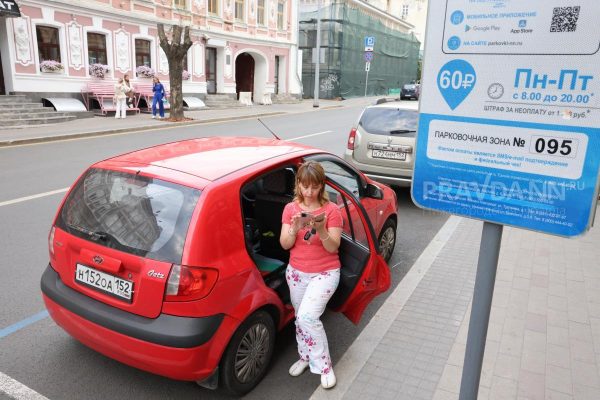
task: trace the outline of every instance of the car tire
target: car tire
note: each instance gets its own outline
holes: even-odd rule
[[[384,224],[378,239],[378,243],[380,251],[382,255],[386,262],[390,260],[395,246],[396,238],[396,223],[392,219],[388,219]]]
[[[268,368],[274,350],[275,334],[275,325],[271,316],[266,311],[258,311],[250,316],[241,324],[232,337],[225,351],[220,364],[220,376],[222,389],[231,395],[240,396],[249,392],[262,380]]]

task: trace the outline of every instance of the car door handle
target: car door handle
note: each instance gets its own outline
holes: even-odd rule
[[[364,280],[363,281],[363,286],[366,286],[372,283],[373,281],[373,279],[366,279]]]

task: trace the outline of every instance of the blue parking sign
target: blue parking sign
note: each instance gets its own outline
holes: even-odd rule
[[[506,3],[502,13],[498,13],[493,2],[479,1],[465,7],[465,0],[431,0],[426,41],[431,45],[426,48],[415,152],[412,194],[415,204],[424,208],[565,237],[581,235],[589,229],[595,215],[600,187],[600,85],[598,41],[588,39],[595,36],[593,20],[600,12],[599,0],[578,0],[578,7],[556,8],[546,0],[527,1],[528,13],[522,13],[517,20],[504,17],[521,12],[522,2]],[[459,28],[467,21],[462,15],[486,15],[486,24],[497,27],[488,31]],[[552,20],[546,29],[530,29],[542,14]],[[559,34],[568,31],[570,36]]]
[[[366,36],[364,40],[365,46],[365,51],[373,51],[374,46],[375,42],[375,37],[373,36]]]

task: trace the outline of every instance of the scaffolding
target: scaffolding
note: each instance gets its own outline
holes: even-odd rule
[[[369,95],[385,95],[396,92],[402,85],[416,80],[420,44],[414,35],[400,32],[381,19],[368,14],[356,5],[346,1],[338,1],[321,8],[321,42],[320,46],[319,97],[324,99],[347,98]],[[317,10],[310,12],[300,12],[300,22],[299,48],[304,52],[302,71],[303,94],[305,98],[311,98],[314,92],[315,68],[316,55],[313,50],[316,46]],[[365,39],[368,35],[375,37],[373,57],[367,79],[365,55]]]

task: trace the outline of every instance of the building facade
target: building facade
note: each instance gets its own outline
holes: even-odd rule
[[[346,98],[370,95],[386,95],[390,93],[398,93],[403,84],[416,80],[420,43],[412,32],[413,26],[409,23],[388,13],[365,0],[300,0],[299,47],[304,54],[302,69],[303,95],[308,98],[313,97],[315,81],[319,86],[319,98]],[[317,18],[321,21],[320,56],[316,55]],[[320,63],[318,80],[315,79],[316,61]],[[374,42],[372,47],[367,47],[366,38],[371,38]],[[319,3],[321,7],[317,17]]]
[[[421,44],[421,51],[423,46],[425,35],[428,0],[366,0],[371,4],[378,8],[383,10],[392,15],[408,22],[415,27],[411,30],[415,35]]]
[[[40,0],[20,0],[21,18],[0,18],[0,80],[3,84],[0,93],[23,93],[35,98],[48,93],[62,97],[76,97],[88,82],[100,79],[112,82],[128,73],[133,83],[151,81],[147,76],[153,73],[164,82],[169,82],[167,57],[159,44],[157,23],[164,23],[167,30],[173,24],[189,26],[193,44],[184,60],[183,93],[203,98],[206,94],[227,94],[232,97],[238,92],[252,92],[254,100],[260,102],[266,94],[285,94],[300,95],[301,84],[297,69],[298,61],[297,38],[298,27],[297,0],[55,0],[51,2]]]

